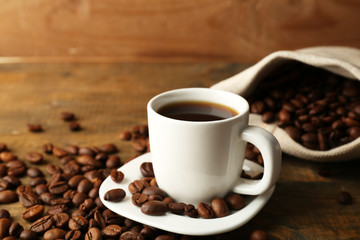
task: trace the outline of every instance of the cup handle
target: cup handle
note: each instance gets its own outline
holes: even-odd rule
[[[233,191],[237,193],[248,195],[258,195],[263,193],[270,189],[275,183],[280,173],[281,165],[281,158],[282,158],[280,145],[275,137],[270,133],[262,128],[254,126],[249,126],[240,133],[240,138],[245,141],[251,143],[257,147],[260,151],[262,155],[264,164],[264,171],[263,176],[261,180],[256,180],[246,179],[239,177],[235,184]]]

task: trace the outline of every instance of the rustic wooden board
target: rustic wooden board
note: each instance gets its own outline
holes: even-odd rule
[[[360,23],[360,5],[358,0],[292,1],[262,0],[258,1],[220,0],[177,1],[157,0],[150,1],[142,0],[132,1],[106,0],[102,1],[90,0],[67,1],[57,0],[52,1],[42,0],[23,1],[19,0],[10,1],[0,0],[0,56],[26,56],[87,57],[98,56],[122,59],[145,59],[149,58],[162,59],[209,59],[234,60],[244,62],[255,62],[275,50],[294,49],[319,45],[339,45],[360,47],[360,32],[358,31]]]
[[[186,87],[207,87],[244,69],[245,65],[221,63],[98,63],[25,63],[21,64],[0,64],[0,142],[6,143],[22,160],[28,151],[41,151],[41,147],[44,143],[51,142],[60,147],[76,144],[80,146],[98,146],[111,142],[116,144],[120,150],[119,156],[125,161],[136,154],[130,142],[120,141],[118,137],[122,131],[131,129],[134,125],[146,123],[146,103],[152,96],[170,89]],[[216,236],[207,237],[204,239],[247,239],[252,230],[259,229],[266,231],[271,239],[360,239],[360,176],[358,172],[360,165],[358,160],[352,162],[320,164],[284,156],[282,172],[273,196],[262,211],[252,220],[244,226],[232,232]],[[59,118],[59,113],[65,110],[75,113],[85,130],[78,132],[70,132],[66,124]],[[24,208],[18,203],[7,205],[0,205],[0,208],[8,208],[14,219],[26,227],[30,226],[21,217]],[[350,191],[354,199],[354,203],[346,206],[336,203],[336,194],[342,190]],[[26,129],[26,123],[41,123],[46,131],[40,133],[29,133]],[[333,171],[332,177],[322,177],[317,172],[320,167]],[[59,163],[54,157],[46,156],[47,163]],[[21,180],[27,184],[30,180],[26,177]],[[46,169],[44,164],[41,168]]]

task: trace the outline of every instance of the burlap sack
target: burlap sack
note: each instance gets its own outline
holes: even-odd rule
[[[245,97],[255,90],[257,85],[270,70],[278,67],[290,60],[296,60],[306,64],[322,68],[340,75],[359,81],[360,79],[360,49],[341,47],[315,47],[291,51],[281,51],[275,52],[267,56],[257,63],[240,73],[218,83],[212,86],[211,88],[224,90],[236,93]],[[261,121],[261,116],[254,114],[250,114],[250,125],[260,126],[269,131],[277,138],[281,146],[283,152],[303,159],[326,162],[331,161],[342,161],[352,159],[360,158],[360,137],[349,143],[327,151],[317,151],[308,149],[293,140],[288,135],[282,128],[278,127],[276,123],[272,124],[267,124]]]

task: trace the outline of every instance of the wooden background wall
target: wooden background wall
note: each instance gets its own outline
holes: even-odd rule
[[[276,50],[299,48],[318,45],[342,45],[360,48],[360,0],[354,0],[50,0],[0,0],[0,56],[45,57],[70,57],[74,59],[86,57],[99,57],[123,60],[129,59],[136,60],[152,59],[159,60],[218,60],[246,62],[253,62]]]

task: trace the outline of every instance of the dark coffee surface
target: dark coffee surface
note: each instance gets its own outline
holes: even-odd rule
[[[191,101],[187,102],[182,102],[172,103],[164,106],[159,109],[158,112],[160,114],[167,117],[179,120],[192,121],[212,121],[221,120],[232,117],[238,114],[236,111],[228,107],[222,105],[209,102]]]

